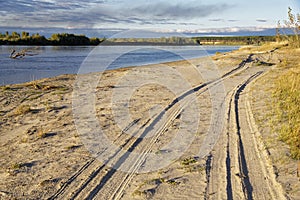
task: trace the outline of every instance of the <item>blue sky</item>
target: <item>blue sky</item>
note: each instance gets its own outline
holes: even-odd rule
[[[203,33],[220,32],[257,31],[269,28],[274,28],[278,20],[286,19],[287,15],[287,9],[290,5],[296,12],[299,11],[299,0],[230,0],[219,0],[210,1],[196,0],[102,0],[80,1],[76,0],[72,1],[58,0],[24,0],[4,1],[0,0],[0,28],[16,28],[22,30],[33,28],[36,30],[51,29],[84,30],[94,30],[112,32],[120,30],[135,29],[139,29],[154,30],[158,32],[173,33]]]

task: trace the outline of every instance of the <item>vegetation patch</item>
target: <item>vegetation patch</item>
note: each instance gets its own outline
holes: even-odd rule
[[[32,111],[32,110],[29,105],[19,105],[21,106],[17,107],[14,113],[16,115],[24,115]]]
[[[69,145],[71,146],[67,146],[66,149],[69,150],[74,150],[79,148],[83,145]]]
[[[171,185],[175,186],[180,184],[181,183],[173,179],[169,180],[166,182],[170,185]]]
[[[44,129],[42,128],[41,127],[39,131],[38,129],[37,136],[37,138],[40,139],[50,137],[57,135],[56,133],[48,132]]]
[[[195,158],[191,157],[189,158],[187,158],[181,161],[181,164],[185,166],[198,162],[197,161]]]
[[[288,43],[288,46],[282,54],[284,58],[278,67],[284,72],[280,77],[275,80],[275,86],[273,92],[272,111],[276,117],[272,124],[276,129],[279,133],[279,139],[289,145],[292,158],[300,160],[300,91],[300,64],[299,53],[300,41],[299,37],[300,31],[300,14],[293,14],[292,10],[293,9],[289,8],[288,13],[288,20],[284,21],[285,26],[293,31],[295,35],[289,36],[285,36]],[[282,37],[278,30],[277,37],[280,42]],[[280,27],[280,21],[279,24]]]
[[[1,86],[1,88],[0,86],[1,90],[6,91],[6,90],[10,90],[11,88],[8,86]]]
[[[273,66],[274,64],[275,63],[271,63],[258,60],[258,61],[255,62],[255,65],[258,66]]]
[[[300,98],[300,70],[296,71],[290,70],[275,81],[275,88],[273,92],[273,106],[274,104],[273,110],[276,116],[276,120],[273,121],[274,125],[279,124],[281,125],[278,129],[279,133],[279,139],[287,143],[290,147],[291,157],[295,159],[300,159]]]
[[[17,170],[23,167],[23,163],[14,163],[11,165],[11,169],[16,170]]]
[[[17,32],[13,32],[10,34],[7,30],[4,34],[0,32],[0,45],[98,45],[105,40],[103,39],[105,38],[89,38],[84,35],[78,35],[66,33],[58,33],[54,34],[49,38],[45,38],[47,37],[41,35],[38,33],[30,35],[29,34],[28,32],[23,31],[21,34]]]
[[[284,39],[284,40],[288,40],[290,46],[297,48],[299,48],[300,46],[300,37],[299,39],[300,31],[300,14],[294,14],[291,8],[289,6],[288,11],[288,20],[285,20],[283,21],[286,28],[288,28],[295,34],[291,35],[282,35],[280,34],[280,30],[278,29],[276,36],[278,41],[282,40],[282,36]],[[281,27],[280,20],[278,23],[279,29]]]
[[[181,169],[185,170],[186,173],[194,173],[196,172],[201,173],[205,171],[205,166],[204,166],[200,164],[201,165],[198,165],[186,166]]]

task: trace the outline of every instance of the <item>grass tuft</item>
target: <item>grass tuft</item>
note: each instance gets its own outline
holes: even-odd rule
[[[37,137],[41,139],[42,138],[46,138],[48,136],[46,131],[42,128],[40,128],[37,133]]]
[[[20,105],[19,108],[18,106],[14,112],[15,115],[24,115],[32,111],[32,110],[29,105]]]
[[[14,163],[11,165],[11,169],[16,170],[17,170],[23,167],[23,163]]]
[[[197,162],[195,158],[191,157],[189,158],[187,158],[181,161],[181,164],[185,166],[192,164]]]

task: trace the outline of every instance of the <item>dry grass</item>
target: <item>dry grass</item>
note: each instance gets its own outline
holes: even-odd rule
[[[279,134],[279,139],[290,145],[291,157],[295,159],[300,159],[300,95],[300,59],[297,54],[295,55],[296,50],[293,51],[287,50],[285,57],[286,60],[280,66],[283,71],[285,71],[282,76],[275,80],[275,87],[273,91],[273,111],[276,117],[273,123],[274,127],[278,128]]]
[[[18,106],[14,112],[15,115],[24,115],[32,111],[32,110],[29,105],[20,105],[19,108]]]
[[[5,91],[10,89],[10,87],[8,86],[2,86],[0,87],[2,91]]]
[[[197,162],[195,158],[191,157],[189,158],[185,158],[185,159],[181,161],[181,165],[185,166],[196,163]]]
[[[20,169],[23,165],[23,163],[14,163],[11,165],[11,169],[15,170]]]
[[[42,138],[46,138],[47,136],[47,132],[42,128],[40,128],[37,133],[37,137],[41,139]]]

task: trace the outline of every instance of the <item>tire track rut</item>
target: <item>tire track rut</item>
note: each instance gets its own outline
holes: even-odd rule
[[[124,153],[120,150],[115,152],[109,161],[103,164],[97,164],[95,159],[90,160],[71,177],[63,185],[50,199],[68,198],[69,199],[92,199],[96,197],[105,186],[115,178],[116,181],[122,180],[116,188],[118,189],[114,190],[110,187],[108,192],[105,194],[111,194],[109,199],[121,199],[123,190],[124,190],[144,161],[145,157],[138,157],[135,163],[132,167],[132,172],[128,174],[124,173],[119,173],[116,169],[128,158],[129,154]],[[124,130],[124,132],[128,131],[132,128],[136,128],[137,130],[132,136],[123,143],[122,147],[127,147],[128,152],[133,152],[138,145],[142,142],[142,138],[146,136],[148,132],[166,113],[170,113],[166,124],[160,128],[158,132],[150,143],[145,147],[143,152],[146,153],[150,151],[155,141],[174,119],[179,115],[183,108],[181,107],[177,108],[176,106],[180,102],[184,102],[186,97],[196,92],[208,90],[208,87],[215,85],[228,78],[240,73],[249,67],[247,64],[252,62],[253,53],[246,58],[238,66],[218,79],[202,84],[187,91],[175,99],[153,119],[149,119],[142,127],[135,127],[137,121],[132,122]],[[250,181],[246,179],[248,171],[241,137],[239,137],[239,153],[240,151],[239,159],[241,175],[243,175],[242,182],[246,199],[252,199],[252,194]],[[227,180],[226,191],[227,189],[227,198],[230,199],[234,196],[232,188],[233,188],[231,179],[233,175],[232,170],[230,165],[231,161],[230,151],[227,150],[226,162]],[[210,192],[214,177],[210,176],[213,170],[209,168],[215,164],[213,155],[209,155],[207,161],[207,189],[206,196],[208,200],[210,197]],[[258,73],[252,77],[238,89],[238,92],[234,94],[235,100],[233,101],[235,104],[236,121],[238,122],[239,118],[238,111],[238,99],[239,95],[250,81],[261,74]],[[76,185],[76,180],[81,179],[80,175],[88,175],[88,178]],[[117,159],[114,166],[111,168],[107,168],[107,166],[112,159]],[[191,101],[187,101],[184,105],[188,105]],[[118,139],[122,139],[122,135],[121,133]],[[229,140],[226,146],[230,146]],[[230,122],[230,117],[227,118]],[[238,125],[238,130],[241,130]]]
[[[227,96],[228,106],[226,115],[227,121],[226,129],[221,137],[222,141],[218,143],[212,153],[212,161],[211,167],[208,183],[205,199],[244,199],[248,200],[257,199],[286,199],[283,191],[280,185],[276,180],[272,165],[268,159],[268,155],[263,148],[262,142],[257,140],[260,136],[259,132],[255,124],[249,101],[249,85],[269,70],[268,66],[250,66],[249,70],[245,70],[246,74],[242,74],[235,80],[241,82],[240,79],[245,80],[229,92]],[[260,55],[255,61],[264,59],[264,55]]]

